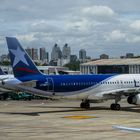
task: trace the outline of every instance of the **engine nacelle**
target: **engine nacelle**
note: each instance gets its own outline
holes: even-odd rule
[[[140,94],[136,94],[138,95],[129,96],[127,99],[127,101],[129,104],[140,105]]]

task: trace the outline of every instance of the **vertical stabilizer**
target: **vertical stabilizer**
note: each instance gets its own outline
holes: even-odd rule
[[[41,74],[39,70],[38,70],[36,66],[30,57],[27,53],[22,47],[16,38],[12,37],[6,37],[6,39],[7,43],[10,56],[10,58],[13,70],[14,76],[18,78],[19,77],[26,76],[30,75]]]

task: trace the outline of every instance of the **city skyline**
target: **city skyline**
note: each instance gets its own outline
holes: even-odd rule
[[[61,47],[57,44],[55,43],[50,52],[47,52],[45,48],[43,47],[38,48],[38,49],[31,47],[29,47],[29,46],[25,48],[26,51],[30,57],[34,60],[38,60],[42,61],[47,60],[47,62],[50,62],[52,60],[64,59],[68,59],[70,60],[72,56],[76,60],[81,60],[82,63],[82,60],[88,60],[89,62],[89,60],[93,61],[91,60],[102,59],[116,59],[123,58],[121,59],[128,58],[139,58],[140,56],[140,55],[137,55],[133,53],[128,52],[128,53],[115,57],[110,57],[107,53],[105,54],[106,53],[101,54],[97,57],[91,58],[93,57],[88,55],[86,50],[85,49],[81,49],[78,51],[78,55],[72,54],[71,52],[71,48],[66,42],[63,47]],[[4,54],[4,52],[0,57],[2,59],[6,59],[4,58],[8,59],[9,58],[8,54]],[[60,53],[60,56],[59,54],[54,54],[56,53]],[[53,58],[51,56],[52,54]],[[54,53],[52,52],[55,51]],[[59,55],[59,57],[57,56]],[[76,56],[76,59],[75,58]]]
[[[140,0],[129,0],[125,1],[119,0],[115,4],[114,0],[79,0],[73,1],[62,0],[59,3],[58,0],[42,0],[41,2],[38,0],[27,1],[21,0],[13,0],[11,1],[5,0],[0,2],[0,25],[0,53],[8,53],[6,45],[5,36],[16,36],[20,41],[24,47],[29,46],[36,48],[45,47],[48,52],[51,52],[51,47],[55,42],[61,46],[66,42],[71,46],[71,50],[72,54],[78,55],[78,50],[83,49],[87,51],[88,55],[95,58],[101,54],[106,53],[110,56],[113,57],[119,56],[131,52],[139,56],[140,33],[139,35],[140,27],[140,8],[139,10]]]

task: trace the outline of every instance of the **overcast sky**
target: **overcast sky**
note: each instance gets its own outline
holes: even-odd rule
[[[99,57],[100,54],[105,53],[109,54],[112,57],[117,57],[126,53],[131,52],[135,53],[136,55],[140,55],[140,0],[0,0],[0,54],[8,52],[5,39],[5,36],[14,36],[18,38],[21,43],[25,48],[28,46],[37,48],[44,47],[50,52],[54,44],[54,43],[58,43],[61,49],[66,42],[71,46],[72,54],[78,54],[79,49],[86,49],[88,55],[92,56],[92,58]]]

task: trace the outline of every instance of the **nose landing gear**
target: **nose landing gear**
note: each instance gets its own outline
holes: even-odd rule
[[[86,101],[82,101],[80,105],[81,108],[88,109],[90,108],[90,105],[89,100],[84,100]]]

